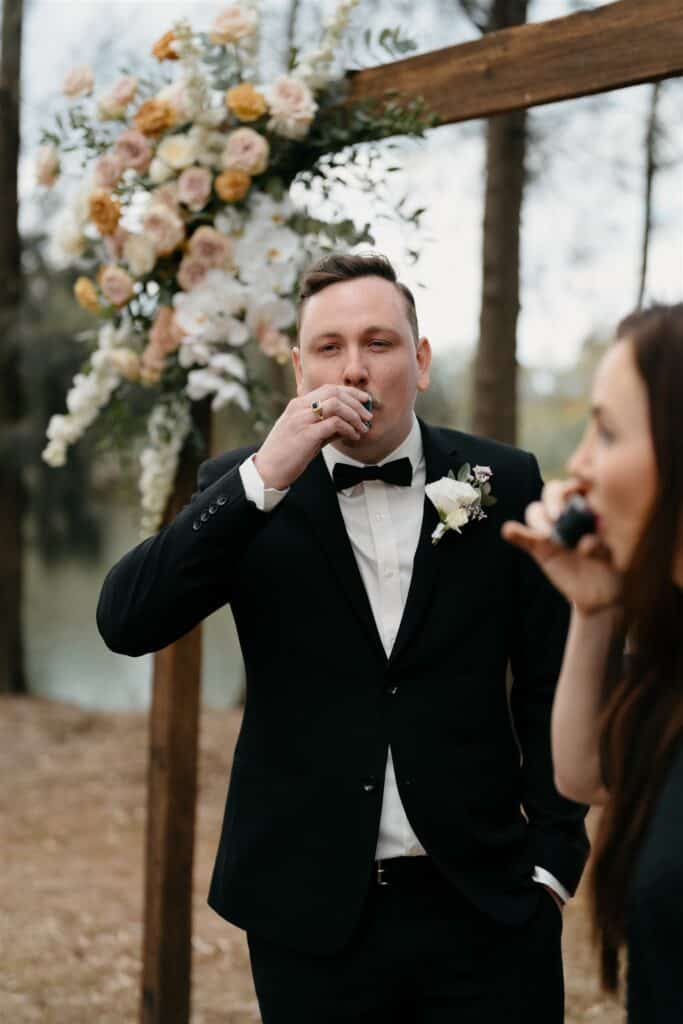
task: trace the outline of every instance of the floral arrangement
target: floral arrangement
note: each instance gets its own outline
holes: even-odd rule
[[[436,508],[440,521],[431,535],[433,545],[437,544],[450,529],[461,534],[461,528],[469,522],[488,518],[483,508],[495,505],[497,500],[492,493],[490,481],[493,474],[490,467],[477,465],[472,468],[468,462],[459,468],[456,478],[452,471],[446,476],[426,485],[426,494]]]
[[[180,21],[154,44],[155,72],[146,77],[127,73],[95,95],[95,77],[88,66],[71,69],[62,85],[67,109],[57,114],[54,129],[44,132],[36,163],[38,183],[49,189],[56,181],[69,152],[79,155],[86,175],[55,219],[51,243],[53,260],[82,269],[73,289],[78,303],[103,321],[87,338],[91,350],[66,397],[66,413],[51,418],[43,457],[52,467],[64,465],[68,450],[98,418],[118,423],[127,419],[134,434],[145,423],[139,482],[145,534],[157,529],[174,482],[179,455],[193,427],[192,403],[209,399],[213,411],[233,402],[247,412],[256,408],[265,358],[287,363],[295,325],[297,284],[301,271],[324,250],[373,241],[370,232],[339,216],[320,221],[289,196],[293,181],[328,197],[331,182],[353,167],[367,186],[373,159],[359,160],[357,144],[396,134],[420,136],[434,122],[419,100],[403,104],[389,95],[380,104],[345,104],[343,79],[333,75],[334,56],[356,0],[340,0],[317,49],[292,56],[288,72],[260,85],[258,67],[260,15],[256,0],[242,0],[219,13],[208,33],[195,33],[187,21]],[[413,44],[386,29],[380,39],[386,50],[405,52]],[[421,211],[406,215],[400,203],[398,214],[416,223]]]

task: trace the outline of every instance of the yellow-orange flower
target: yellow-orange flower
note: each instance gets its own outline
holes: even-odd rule
[[[89,218],[103,237],[113,235],[119,223],[121,213],[119,201],[107,189],[95,189],[91,194],[89,200]]]
[[[135,127],[146,136],[155,136],[174,125],[176,121],[175,112],[169,103],[156,99],[149,99],[140,106],[134,118]]]
[[[228,109],[241,121],[254,121],[266,113],[267,105],[264,96],[260,93],[249,83],[243,83],[229,89],[225,96],[225,102]]]
[[[234,170],[226,170],[216,177],[214,184],[215,190],[220,199],[226,202],[235,202],[243,198],[247,193],[251,185],[251,178],[247,173],[242,171],[233,169]]]
[[[75,282],[73,291],[77,302],[84,309],[90,312],[97,312],[101,309],[96,288],[94,282],[89,278],[81,275]]]
[[[176,51],[174,45],[176,37],[172,29],[163,35],[154,45],[151,51],[152,55],[160,61],[169,60],[178,60],[179,56]]]

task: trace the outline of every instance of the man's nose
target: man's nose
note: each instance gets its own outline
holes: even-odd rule
[[[344,383],[348,386],[362,387],[366,385],[368,381],[368,372],[366,363],[360,350],[348,354],[344,370]]]

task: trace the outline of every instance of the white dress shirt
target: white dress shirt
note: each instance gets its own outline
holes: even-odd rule
[[[339,504],[347,532],[384,648],[388,658],[397,636],[411,581],[414,557],[420,535],[425,495],[426,472],[420,427],[414,415],[410,432],[401,445],[380,461],[379,465],[399,458],[408,457],[414,470],[411,487],[391,485],[378,480],[367,481],[338,493]],[[424,855],[425,851],[410,825],[399,795],[391,752],[389,748],[385,773],[382,807],[376,853],[377,860],[405,856]],[[239,467],[247,498],[263,511],[271,511],[288,492],[265,488],[251,457]],[[337,461],[360,467],[364,465],[328,444],[321,452],[331,476]],[[534,880],[549,886],[565,901],[570,895],[553,875],[538,866],[534,871]]]

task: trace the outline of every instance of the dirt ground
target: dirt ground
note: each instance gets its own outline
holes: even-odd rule
[[[137,1019],[141,938],[142,861],[145,800],[147,717],[139,713],[90,713],[71,706],[37,699],[0,698],[0,851],[0,1024],[133,1024]],[[207,907],[205,899],[218,836],[239,712],[204,710],[201,727],[200,797],[194,883],[193,999],[192,1024],[252,1024],[260,1019],[251,983],[244,934],[222,921]],[[599,993],[587,930],[584,898],[581,892],[565,911],[564,942],[567,991],[567,1024],[622,1024],[622,1009]]]

